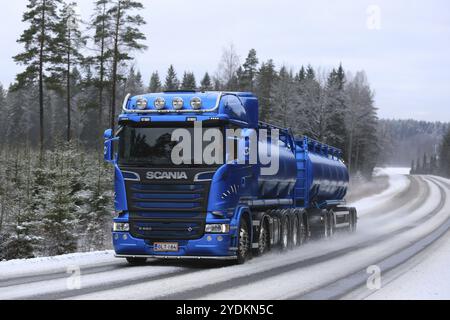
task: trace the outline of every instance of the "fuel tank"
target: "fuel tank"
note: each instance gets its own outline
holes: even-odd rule
[[[259,196],[264,199],[284,199],[292,197],[292,193],[297,181],[296,159],[293,151],[286,146],[284,142],[280,141],[279,154],[278,169],[275,174],[260,175],[258,180]],[[259,150],[263,149],[268,150],[270,143],[259,141]],[[261,165],[262,168],[267,168],[271,165],[276,167],[276,162],[273,162],[269,165]]]
[[[320,202],[328,200],[343,200],[345,197],[347,192],[349,181],[349,174],[346,166],[341,159],[325,157],[324,155],[311,152],[306,153],[306,167],[307,173],[306,186],[309,190],[309,202],[313,201]]]

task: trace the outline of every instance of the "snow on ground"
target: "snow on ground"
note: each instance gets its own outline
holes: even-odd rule
[[[424,255],[420,263],[403,271],[404,273],[395,279],[383,286],[380,290],[365,299],[373,299],[381,300],[392,299],[400,300],[431,299],[450,299],[450,231],[444,238],[433,246],[433,250],[428,250],[428,254]]]
[[[382,192],[376,195],[368,197],[358,201],[351,204],[351,206],[355,207],[358,211],[360,216],[364,214],[372,209],[377,205],[382,205],[389,201],[399,193],[400,193],[408,187],[411,181],[405,176],[409,173],[405,173],[410,169],[402,168],[378,168],[375,172],[376,175],[388,175],[389,179],[389,187]]]
[[[420,261],[416,262],[412,267],[408,265],[403,268],[400,274],[396,274],[394,278],[389,280],[380,290],[367,297],[367,299],[398,299],[402,300],[421,299],[450,299],[450,230],[443,238],[435,244],[424,254],[419,257]],[[450,179],[446,179],[441,177],[433,176],[437,180],[450,184]]]
[[[5,280],[13,276],[15,277],[20,276],[27,276],[44,272],[60,272],[66,270],[69,266],[87,267],[93,265],[109,264],[107,263],[117,262],[112,251],[98,251],[100,252],[78,253],[70,254],[52,257],[45,257],[29,259],[13,260],[4,262],[0,262],[0,281]]]

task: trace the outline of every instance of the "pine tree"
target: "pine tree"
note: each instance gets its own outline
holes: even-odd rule
[[[248,55],[244,64],[243,65],[243,83],[242,88],[244,91],[248,91],[253,92],[255,88],[255,79],[257,74],[259,61],[257,57],[257,53],[255,49],[251,49]]]
[[[82,34],[79,27],[81,21],[76,12],[76,3],[73,2],[68,4],[64,4],[59,15],[61,19],[57,26],[57,38],[59,57],[59,65],[55,70],[56,73],[54,78],[59,82],[55,84],[55,87],[62,87],[61,83],[65,82],[64,89],[66,96],[67,121],[66,136],[67,141],[70,142],[72,135],[72,102],[73,94],[71,90],[72,88],[72,78],[74,69],[83,62],[84,59],[81,51],[86,44],[86,39]]]
[[[42,157],[43,154],[45,137],[44,139],[44,82],[52,79],[47,70],[54,63],[57,56],[57,44],[55,41],[59,20],[58,11],[58,6],[62,0],[29,0],[26,11],[23,16],[23,22],[28,23],[30,27],[24,31],[18,41],[20,43],[24,45],[25,51],[15,56],[14,61],[26,66],[26,70],[16,76],[17,83],[16,88],[22,88],[29,84],[38,83],[39,89],[38,102],[39,100],[39,143]]]
[[[295,108],[295,91],[294,78],[292,72],[288,70],[286,66],[282,66],[279,72],[278,78],[273,88],[272,97],[272,101],[276,101],[276,104],[272,105],[271,111],[272,115],[271,121],[285,128],[291,128],[295,123],[293,116]]]
[[[164,87],[165,92],[166,91],[175,91],[179,89],[179,80],[178,80],[176,72],[173,65],[170,65],[169,69],[168,69]]]
[[[0,114],[5,115],[1,117],[0,118],[0,146],[1,146],[5,143],[6,127],[7,125],[5,119],[6,121],[7,113],[6,102],[6,98],[7,94],[3,87],[3,86],[0,82]]]
[[[203,91],[211,91],[213,90],[213,86],[211,80],[211,78],[208,72],[206,72],[201,82],[201,85],[200,90]]]
[[[301,82],[305,80],[306,78],[306,71],[304,67],[305,66],[302,66],[299,72],[296,77],[296,81],[299,82]]]
[[[143,17],[138,14],[132,14],[136,10],[143,10],[144,7],[140,1],[124,0],[116,0],[112,2],[112,7],[108,10],[108,14],[113,18],[113,30],[112,34],[113,42],[112,48],[107,52],[107,56],[112,56],[111,89],[110,122],[110,127],[114,129],[116,120],[117,89],[119,77],[119,66],[123,63],[132,60],[131,52],[138,50],[141,51],[148,48],[140,42],[146,40],[146,36],[138,29],[146,23]]]
[[[183,90],[194,91],[197,89],[197,85],[195,75],[191,72],[185,72],[183,78],[181,88]]]
[[[345,151],[346,144],[347,132],[345,125],[345,114],[347,110],[344,91],[345,83],[345,73],[341,64],[337,70],[333,70],[328,77],[326,89],[326,99],[325,112],[327,116],[326,119],[325,130],[326,142]]]
[[[95,0],[94,15],[89,25],[91,29],[95,30],[93,40],[97,53],[98,54],[90,58],[90,63],[94,65],[97,72],[97,75],[95,81],[95,85],[98,90],[98,121],[100,132],[104,129],[103,124],[104,102],[104,92],[110,83],[106,77],[106,70],[107,64],[110,60],[112,54],[110,49],[112,45],[112,38],[113,34],[112,27],[113,22],[112,17],[108,12],[110,0]]]
[[[277,78],[277,74],[274,63],[271,59],[266,62],[261,64],[259,71],[256,77],[256,93],[259,99],[259,117],[261,121],[266,122],[270,121],[270,112],[272,104],[272,92],[276,82]]]
[[[444,137],[441,144],[439,156],[440,170],[440,174],[441,174],[445,177],[450,178],[450,128]]]
[[[141,74],[138,70],[136,73],[134,66],[132,66],[126,79],[125,84],[124,92],[134,95],[142,94],[144,90],[144,87]]]
[[[63,145],[58,145],[53,152],[49,153],[48,160],[51,165],[49,167],[43,168],[40,174],[45,173],[49,178],[41,176],[39,177],[44,180],[39,183],[42,201],[38,206],[40,213],[42,224],[43,238],[45,239],[44,250],[48,255],[58,255],[75,252],[77,248],[77,235],[76,231],[77,219],[75,215],[77,199],[77,192],[80,191],[80,172],[76,167],[77,161],[79,161],[80,155],[71,144],[65,144]],[[46,185],[45,181],[50,178],[52,182]]]
[[[162,85],[160,79],[159,74],[156,70],[156,72],[152,73],[150,81],[149,90],[150,93],[157,93],[161,91],[162,89]]]
[[[429,167],[428,158],[426,153],[424,153],[423,158],[422,166],[422,170],[423,174],[428,174],[429,172]]]
[[[377,110],[374,106],[374,101],[373,94],[367,82],[367,78],[364,72],[358,72],[355,76],[346,86],[346,100],[347,108],[345,122],[348,132],[347,145],[348,167],[353,172],[360,171],[369,178],[376,164],[380,147],[378,143],[378,125]]]

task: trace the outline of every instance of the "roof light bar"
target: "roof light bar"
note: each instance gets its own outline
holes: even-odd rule
[[[123,111],[126,115],[127,113],[136,114],[159,114],[182,113],[213,113],[217,111],[218,111],[222,97],[226,95],[231,95],[233,94],[229,93],[220,92],[217,98],[216,105],[211,109],[200,110],[186,109],[177,110],[169,109],[156,110],[148,109],[143,110],[133,109],[128,109],[127,106],[129,100],[132,94],[128,94],[125,98],[123,104]]]

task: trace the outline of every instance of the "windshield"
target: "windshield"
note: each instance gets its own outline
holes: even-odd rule
[[[136,127],[124,126],[120,133],[119,154],[119,165],[132,166],[154,166],[159,167],[176,166],[172,160],[172,150],[183,140],[178,138],[172,142],[175,130],[180,129],[187,130],[192,138],[191,148],[190,157],[191,159],[183,163],[184,166],[211,166],[204,163],[194,165],[194,127],[183,128],[175,127],[163,127],[165,128],[155,127],[151,128],[147,127]],[[203,142],[202,151],[212,142]],[[203,128],[203,134],[207,130],[212,128]],[[220,131],[223,129],[215,128]],[[219,142],[223,145],[223,141]]]

